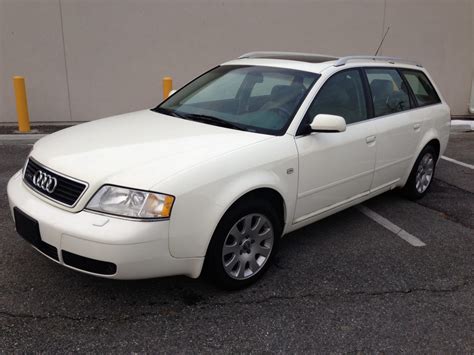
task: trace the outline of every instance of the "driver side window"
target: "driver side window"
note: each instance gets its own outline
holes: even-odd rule
[[[305,118],[305,122],[310,123],[317,114],[329,114],[342,116],[348,124],[361,121],[367,119],[367,110],[363,86],[361,76],[359,70],[355,69],[349,69],[337,73],[328,79],[317,94],[315,99],[312,103],[307,112]]]

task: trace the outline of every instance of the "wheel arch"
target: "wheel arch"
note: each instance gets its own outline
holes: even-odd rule
[[[221,217],[221,218],[231,209],[236,205],[246,200],[255,199],[262,199],[274,203],[277,208],[277,213],[279,217],[283,227],[284,227],[288,213],[286,204],[284,199],[281,193],[276,189],[272,187],[259,187],[251,190],[241,195],[233,201],[231,205],[229,206]]]
[[[260,170],[245,173],[218,182],[177,197],[179,204],[173,207],[173,213],[175,217],[171,219],[169,240],[170,254],[175,257],[201,257],[205,256],[212,237],[219,223],[227,211],[238,202],[248,198],[255,197],[277,201],[278,211],[282,219],[282,228],[286,225],[294,207],[296,196],[296,177],[294,182],[289,184],[282,176],[274,171]],[[196,204],[197,196],[203,201],[200,205]],[[177,220],[186,220],[186,223],[178,223]],[[190,214],[194,217],[189,218]]]
[[[432,139],[428,142],[426,144],[422,149],[425,149],[423,148],[430,145],[432,146],[436,149],[437,153],[437,159],[439,159],[440,155],[441,144],[439,140],[440,139],[435,138],[433,139]]]
[[[421,152],[425,147],[429,145],[433,145],[436,147],[438,154],[438,161],[441,155],[441,148],[442,150],[441,142],[437,133],[436,129],[429,129],[426,133],[421,140],[414,155],[413,156],[409,167],[405,173],[401,186],[405,185],[416,161]]]
[[[284,197],[275,189],[270,187],[259,187],[242,194],[230,204],[215,227],[207,245],[202,271],[205,276],[220,284],[225,288],[234,289],[243,287],[253,282],[251,279],[259,278],[269,265],[267,259],[265,265],[258,266],[256,271],[251,266],[250,269],[256,273],[252,275],[249,280],[243,279],[229,281],[231,276],[227,267],[223,263],[224,258],[223,249],[229,234],[229,230],[243,216],[247,217],[248,213],[257,212],[260,207],[267,211],[265,216],[272,221],[273,227],[273,233],[272,250],[268,256],[275,254],[275,250],[278,249],[280,234],[283,230],[284,217],[286,213]],[[254,243],[258,237],[251,231],[241,235],[248,240],[252,239],[248,245],[248,249],[247,253],[251,253],[251,248],[259,248]],[[267,208],[271,206],[276,208],[278,217],[282,224],[277,226],[273,225],[274,216],[272,212]],[[249,259],[238,259],[240,264],[239,268],[244,270],[249,267]],[[227,251],[232,254],[232,261],[239,257],[238,251]],[[244,251],[241,248],[240,252],[241,258]],[[236,283],[232,282],[241,282],[241,287]],[[240,242],[244,239],[233,239]],[[266,201],[270,202],[268,207]],[[255,230],[257,234],[260,232]]]

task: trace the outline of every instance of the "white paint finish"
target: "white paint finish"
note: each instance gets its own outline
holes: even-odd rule
[[[65,129],[47,136],[36,143],[32,157],[42,164],[61,173],[90,183],[90,187],[74,210],[80,210],[98,187],[106,183],[148,190],[158,183],[195,166],[242,148],[272,138],[271,136],[228,129],[167,116],[147,110],[121,115],[90,122]]]
[[[293,136],[284,135],[246,146],[229,154],[223,155],[215,159],[209,159],[205,163],[178,174],[156,185],[154,190],[167,191],[177,196],[175,205],[173,207],[170,229],[170,248],[172,255],[179,257],[188,256],[200,256],[205,255],[209,241],[217,224],[221,218],[234,202],[246,193],[259,188],[270,188],[280,194],[284,201],[286,213],[286,226],[291,225],[296,202],[298,178],[298,173],[287,174],[287,168],[293,168],[297,173],[298,169],[297,152]]]
[[[310,124],[312,130],[317,131],[341,132],[344,132],[346,129],[346,123],[343,117],[339,116],[324,114],[318,114]],[[372,142],[376,139],[370,141]],[[369,141],[366,140],[369,144]],[[374,137],[376,136],[371,136]]]
[[[387,121],[399,115],[392,115],[348,125],[346,131],[337,133],[317,133],[295,137],[296,126],[303,115],[307,105],[321,87],[321,83],[314,88],[285,135],[273,136],[240,131],[185,120],[145,110],[113,117],[65,129],[39,140],[34,146],[32,156],[47,167],[87,182],[90,187],[76,207],[69,209],[46,199],[25,186],[17,173],[9,182],[8,193],[11,207],[17,206],[38,219],[46,240],[55,246],[61,247],[63,242],[81,255],[95,257],[105,255],[122,265],[120,274],[112,276],[118,278],[134,278],[182,274],[194,277],[199,275],[208,244],[219,221],[232,204],[247,192],[262,188],[272,189],[281,196],[284,202],[285,222],[284,234],[290,232],[404,183],[405,175],[412,166],[399,164],[406,154],[415,157],[430,139],[440,139],[442,155],[446,146],[449,132],[449,109],[445,103],[405,112],[406,117],[397,121]],[[161,222],[139,222],[110,217],[110,221],[101,227],[96,227],[98,217],[82,210],[88,201],[101,185],[106,183],[170,194],[176,197],[170,219],[165,225]],[[387,228],[414,245],[421,246],[421,242],[381,217],[370,214]],[[420,121],[420,116],[424,122],[413,143],[409,130],[400,128],[395,122]],[[390,178],[373,185],[373,177],[378,158],[381,172],[384,165],[392,166]],[[340,69],[328,66],[321,75],[326,78]],[[160,248],[156,258],[152,255],[155,247]],[[150,249],[135,245],[150,243]],[[128,254],[126,245],[134,245]],[[287,174],[291,168],[295,173]],[[352,63],[348,67],[360,65]],[[361,63],[370,66],[374,63]]]
[[[245,58],[241,59],[234,59],[226,62],[221,65],[248,65],[267,66],[281,68],[286,68],[290,69],[307,71],[309,72],[320,73],[326,69],[332,67],[335,63],[335,61],[330,61],[318,63],[302,62],[285,60],[281,59],[257,58]]]
[[[411,110],[380,117],[375,119],[377,142],[377,153],[374,177],[372,185],[375,188],[395,179],[400,178],[400,171],[405,171],[409,166],[412,160],[422,133],[422,129],[416,129],[414,125],[423,125],[424,118],[422,110]]]
[[[474,165],[462,162],[445,156],[441,156],[441,159],[448,161],[452,163],[454,163],[467,168],[472,169],[474,170]]]
[[[378,214],[372,210],[362,205],[358,205],[357,208],[359,211],[371,219],[390,231],[413,246],[418,247],[422,247],[427,245],[416,237],[412,235],[398,226],[394,224],[387,219]]]
[[[176,259],[170,255],[168,247],[168,237],[169,221],[164,221],[153,223],[142,223],[113,218],[100,228],[93,225],[97,220],[97,215],[83,211],[76,213],[66,212],[31,196],[30,190],[26,188],[18,173],[9,182],[7,188],[10,206],[20,206],[23,212],[40,221],[41,238],[46,242],[59,250],[63,249],[78,254],[101,260],[106,260],[117,264],[117,273],[109,276],[92,274],[96,276],[118,279],[131,279],[164,276],[171,274],[183,274],[193,277],[198,277],[202,268],[203,258],[196,258]]]
[[[375,134],[375,122],[367,121],[359,124],[349,125],[345,132],[331,133],[316,133],[296,138],[299,156],[299,172],[298,199],[293,222],[298,222],[320,210],[370,189],[372,180],[376,154],[376,145],[367,143],[366,138]]]

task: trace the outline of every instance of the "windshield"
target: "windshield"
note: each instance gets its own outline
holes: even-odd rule
[[[318,74],[289,69],[259,66],[243,66],[228,65],[218,67],[197,78],[153,110],[169,115],[197,121],[208,124],[213,124],[233,129],[239,129],[261,133],[280,135],[284,134],[298,108],[319,76]]]

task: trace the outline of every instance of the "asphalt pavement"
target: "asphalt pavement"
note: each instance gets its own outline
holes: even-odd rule
[[[132,352],[201,353],[260,352],[341,353],[474,353],[474,169],[442,159],[439,163],[436,178],[428,195],[418,202],[407,201],[395,192],[387,193],[364,203],[364,206],[423,242],[426,246],[413,246],[397,234],[360,212],[359,208],[351,208],[291,234],[283,240],[280,253],[266,275],[256,285],[244,290],[230,293],[218,290],[204,281],[178,277],[137,281],[117,281],[100,279],[75,272],[51,262],[33,249],[16,234],[7,206],[6,185],[10,176],[22,166],[30,146],[22,144],[3,144],[0,150],[0,352],[29,351],[64,352]],[[453,133],[445,156],[469,164],[474,164],[474,133]]]

